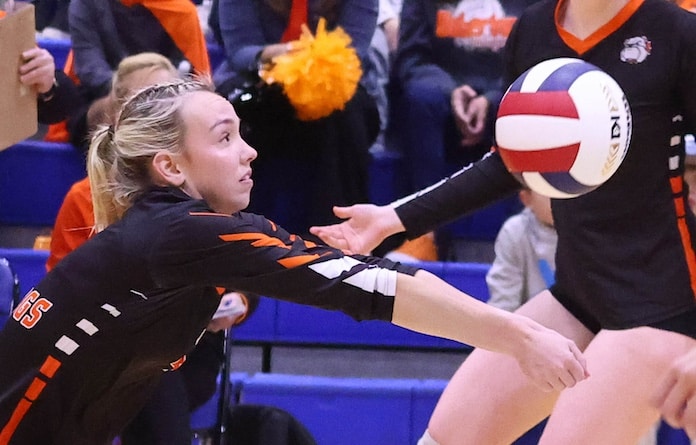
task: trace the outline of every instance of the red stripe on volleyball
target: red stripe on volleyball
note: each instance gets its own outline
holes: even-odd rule
[[[569,171],[575,161],[579,150],[580,143],[556,148],[537,150],[513,150],[503,147],[498,147],[501,156],[509,171],[516,173],[519,172],[537,172],[541,173],[560,172],[565,172]]]
[[[578,113],[572,98],[567,91],[547,91],[525,92],[516,92],[508,91],[500,104],[498,112],[498,117],[513,115],[545,115],[572,118],[579,118]]]

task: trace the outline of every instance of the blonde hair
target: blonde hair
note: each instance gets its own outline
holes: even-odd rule
[[[163,70],[167,71],[174,77],[178,77],[178,72],[170,60],[161,54],[153,52],[144,52],[126,57],[120,62],[113,76],[112,83],[112,90],[117,101],[121,104],[125,102],[129,95],[134,94],[124,84],[126,79],[135,72],[143,70],[147,70],[151,73],[158,70]]]
[[[98,127],[92,139],[87,160],[88,174],[92,191],[96,231],[100,231],[110,224],[120,219],[137,198],[154,186],[150,174],[150,168],[153,157],[160,151],[175,153],[181,152],[185,133],[185,126],[181,116],[181,110],[184,99],[190,93],[205,91],[214,92],[213,84],[206,78],[192,78],[148,87],[138,92],[126,101],[114,125]]]

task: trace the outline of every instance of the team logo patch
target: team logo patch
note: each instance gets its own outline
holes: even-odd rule
[[[651,54],[652,44],[650,40],[645,36],[640,36],[638,37],[634,37],[624,40],[624,47],[620,54],[621,61],[631,64],[637,64],[642,62]]]

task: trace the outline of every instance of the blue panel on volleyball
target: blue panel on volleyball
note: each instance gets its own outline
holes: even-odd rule
[[[418,381],[409,379],[379,379],[339,378],[269,374],[258,374],[244,381],[241,396],[241,403],[270,405],[286,410],[296,417],[312,433],[318,444],[343,445],[368,444],[410,444],[410,420],[412,388]]]
[[[20,290],[20,298],[25,294],[45,276],[46,272],[45,266],[49,252],[45,250],[39,250],[20,248],[0,248],[0,257],[6,258],[10,263],[19,280]]]
[[[13,225],[52,226],[65,195],[73,184],[86,176],[86,165],[83,155],[70,144],[29,140],[13,145],[0,153],[0,224]]]

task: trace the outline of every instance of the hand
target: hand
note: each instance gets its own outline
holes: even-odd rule
[[[249,306],[249,302],[245,295],[237,292],[228,292],[222,296],[217,310],[208,325],[207,330],[211,332],[215,332],[229,328],[239,323],[244,320],[248,312]]]
[[[212,319],[207,326],[206,330],[210,332],[218,332],[222,330],[225,330],[235,325],[238,317],[234,316],[228,316]]]
[[[544,327],[533,321],[531,333],[523,341],[523,347],[512,351],[522,370],[540,389],[546,392],[557,391],[572,387],[589,376],[584,356],[574,342],[555,331]]]
[[[371,204],[360,204],[347,207],[334,207],[334,214],[338,217],[347,220],[337,224],[326,226],[312,226],[309,231],[329,245],[347,252],[347,253],[368,254],[382,242],[386,237],[405,230],[394,209],[388,206],[378,206]]]
[[[485,96],[480,96],[468,85],[463,85],[452,91],[451,98],[451,104],[455,122],[462,136],[461,143],[462,146],[470,146],[475,145],[481,142],[484,133],[489,107],[489,102]]]
[[[660,410],[665,421],[675,428],[684,429],[691,439],[696,439],[696,347],[688,353],[678,359],[670,366],[665,375],[658,385],[651,400],[652,404]]]
[[[53,87],[55,79],[55,64],[53,56],[45,49],[36,47],[23,52],[22,56],[25,61],[19,68],[20,80],[24,85],[35,88],[38,93],[47,93]]]

